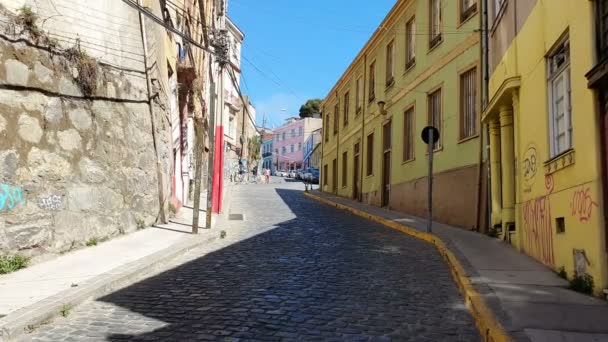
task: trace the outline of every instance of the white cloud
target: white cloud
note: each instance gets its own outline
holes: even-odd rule
[[[256,101],[253,103],[256,109],[258,124],[262,125],[263,116],[266,112],[266,123],[267,127],[277,127],[283,124],[288,117],[298,116],[300,106],[303,104],[303,101],[294,95],[286,93],[277,93],[268,98],[264,99],[260,101]],[[285,109],[288,111],[281,111],[281,109]]]

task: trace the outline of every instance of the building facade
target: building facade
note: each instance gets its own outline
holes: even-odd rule
[[[313,131],[304,143],[304,155],[303,168],[313,167],[311,162],[311,158],[312,154],[315,149],[321,142],[321,129]]]
[[[490,71],[489,89],[489,103],[483,113],[483,122],[489,126],[491,164],[491,222],[506,241],[555,270],[564,269],[569,277],[592,275],[597,293],[608,285],[606,225],[602,181],[605,168],[604,118],[605,108],[596,104],[596,95],[587,85],[596,86],[595,78],[589,83],[587,77],[602,57],[602,42],[596,50],[594,23],[599,27],[598,38],[605,39],[606,1],[557,0],[548,2],[530,0],[490,2],[488,8],[490,14],[488,66]],[[599,10],[594,19],[594,5]]]
[[[293,117],[295,118],[289,118],[285,124],[274,131],[275,167],[276,170],[294,170],[302,168],[304,159],[304,143],[314,130],[320,129],[322,123],[321,119],[315,118],[306,118],[302,119]]]
[[[262,137],[262,169],[270,169],[272,175],[275,171],[274,165],[275,167],[274,161],[273,163],[274,157],[274,153],[273,144],[274,140],[273,131],[269,130],[264,130]]]
[[[479,221],[484,219],[482,169],[479,116],[480,108],[480,62],[479,6],[476,1],[416,0],[398,0],[382,23],[323,101],[323,148],[321,190],[342,196],[420,216],[425,215],[427,208],[427,147],[420,139],[421,130],[428,125],[437,126],[441,136],[434,149],[434,212],[436,220],[470,229],[479,227]]]

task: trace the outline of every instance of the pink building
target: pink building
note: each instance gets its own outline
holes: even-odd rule
[[[274,162],[276,166],[275,170],[292,170],[302,168],[304,156],[304,143],[311,133],[322,127],[322,120],[318,118],[308,118],[302,119],[294,117],[288,119],[284,125],[274,130],[274,140],[273,144]]]

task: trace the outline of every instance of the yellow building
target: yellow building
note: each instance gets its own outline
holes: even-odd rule
[[[501,230],[502,237],[524,252],[557,270],[563,267],[569,276],[589,274],[593,277],[597,294],[608,285],[606,254],[606,229],[604,217],[602,178],[604,156],[600,133],[600,116],[596,111],[594,92],[588,86],[586,75],[596,64],[594,19],[594,5],[604,3],[602,13],[606,13],[606,1],[554,0],[548,1],[526,0],[489,0],[489,52],[488,65],[491,76],[489,83],[489,103],[483,113],[483,122],[489,125],[491,154],[491,188],[492,224]]]
[[[324,119],[321,187],[323,191],[420,216],[425,215],[427,208],[427,147],[420,138],[422,129],[432,123],[439,129],[441,136],[434,153],[434,212],[436,220],[470,229],[478,227],[478,219],[483,220],[485,197],[481,188],[482,178],[479,114],[480,110],[480,26],[479,3],[475,1],[431,0],[399,0],[367,43],[324,100],[322,110]]]

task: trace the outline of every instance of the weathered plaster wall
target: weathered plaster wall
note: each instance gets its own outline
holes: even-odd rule
[[[84,97],[74,78],[77,72],[74,68],[65,68],[65,57],[48,52],[45,46],[34,44],[24,36],[7,35],[0,36],[0,253],[20,253],[32,256],[47,255],[66,251],[83,244],[91,238],[103,239],[136,230],[139,222],[148,225],[155,221],[160,208],[156,165],[157,159],[154,148],[151,117],[147,100],[146,79],[142,68],[135,65],[110,65],[99,59],[97,89],[91,97]],[[170,132],[168,124],[163,124],[162,114],[158,113],[155,122],[158,147],[166,150],[169,143]],[[160,155],[164,178],[171,165],[170,155]],[[1,21],[7,21],[8,17],[4,14]]]

